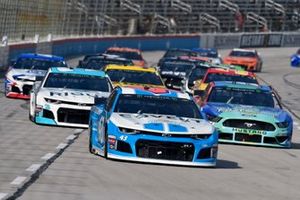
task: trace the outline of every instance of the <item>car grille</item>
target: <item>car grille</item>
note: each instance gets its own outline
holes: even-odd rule
[[[193,160],[194,152],[194,145],[191,143],[186,143],[164,142],[156,141],[144,140],[138,140],[136,143],[136,153],[138,157],[146,158],[159,159],[170,160],[187,161],[191,161]]]
[[[71,109],[67,108],[59,108],[57,112],[58,120],[58,122],[72,123],[77,124],[88,124],[89,118],[89,116],[90,110]]]
[[[265,122],[258,121],[252,120],[248,120],[232,119],[228,119],[223,122],[223,125],[227,127],[241,128],[255,130],[273,131],[276,129],[275,126],[269,123]]]
[[[233,140],[233,134],[220,132],[219,135],[219,139],[226,140]]]
[[[252,135],[240,133],[235,133],[235,140],[238,141],[246,142],[261,143],[262,137],[261,135]]]
[[[30,90],[31,91],[33,86],[31,85],[23,85],[23,89],[22,87],[23,91],[24,96],[25,95],[29,95],[30,94]]]

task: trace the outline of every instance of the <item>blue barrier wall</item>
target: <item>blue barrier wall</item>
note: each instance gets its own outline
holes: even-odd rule
[[[35,53],[36,51],[36,44],[34,43],[27,43],[25,44],[18,44],[10,45],[9,48],[9,55],[8,59],[10,60],[15,59],[22,53]]]
[[[185,48],[190,49],[195,47],[199,47],[200,43],[200,36],[196,35],[189,36],[154,36],[132,37],[119,37],[115,38],[111,37],[99,38],[70,39],[53,41],[52,48],[52,54],[67,57],[76,56],[86,54],[97,53],[101,53],[105,51],[109,47],[115,46],[124,47],[138,48],[144,51],[165,50],[169,48]]]

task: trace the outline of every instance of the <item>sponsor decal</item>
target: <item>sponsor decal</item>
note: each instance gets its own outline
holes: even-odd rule
[[[260,130],[245,129],[243,128],[233,128],[232,130],[234,131],[232,132],[241,133],[252,135],[265,135],[266,133],[266,131]]]

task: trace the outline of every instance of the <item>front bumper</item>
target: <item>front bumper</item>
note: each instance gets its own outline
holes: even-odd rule
[[[33,83],[35,82],[31,82],[27,81],[28,82],[14,81],[15,82],[8,80],[10,79],[6,79],[5,82],[5,91],[6,97],[12,98],[23,99],[30,99],[30,92],[33,86]]]
[[[187,137],[158,136],[146,134],[125,134],[118,131],[112,131],[117,128],[113,128],[113,130],[109,129],[108,140],[108,149],[107,153],[108,158],[129,161],[175,165],[196,166],[204,166],[211,167],[216,166],[218,146],[217,145],[217,132],[206,139],[194,139]],[[103,155],[103,147],[99,142],[97,133],[93,132],[92,137],[92,147],[95,153],[99,155]],[[93,130],[95,130],[94,126]]]
[[[229,127],[223,126],[222,122],[220,122],[214,125],[219,132],[219,142],[225,143],[242,144],[258,146],[280,147],[286,148],[290,148],[291,146],[292,131],[287,128],[281,128],[275,127],[277,128],[273,131],[258,131],[258,133],[249,133],[252,131],[240,131],[233,127]]]
[[[64,126],[71,127],[84,128],[88,128],[88,123],[89,115],[91,107],[89,106],[79,106],[64,104],[45,104],[41,110],[42,111],[36,112],[35,119],[36,123],[41,124],[49,125]]]

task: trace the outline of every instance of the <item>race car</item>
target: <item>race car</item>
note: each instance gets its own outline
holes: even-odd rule
[[[228,56],[224,58],[224,64],[237,65],[242,67],[246,70],[248,71],[252,71],[261,72],[263,63],[262,59],[259,54],[256,50],[242,49],[233,49],[229,54]]]
[[[177,90],[182,90],[185,82],[186,77],[190,74],[193,68],[195,68],[196,64],[195,63],[188,60],[183,60],[178,57],[179,58],[172,58],[164,59],[164,60],[161,64],[158,69],[161,76],[167,88]]]
[[[253,83],[258,84],[258,82],[255,74],[251,72],[238,70],[227,68],[209,68],[204,76],[204,77],[194,81],[194,86],[192,90],[195,91],[199,90],[201,91],[205,90],[207,86],[210,82],[221,81],[229,81],[240,82]]]
[[[218,52],[217,49],[213,48],[193,48],[192,51],[197,52],[198,56],[206,58],[208,58],[208,62],[215,64],[222,64],[223,61],[222,60],[221,56]]]
[[[112,55],[116,55],[122,58],[129,59],[130,61],[131,59],[134,64],[134,65],[144,67],[146,66],[146,62],[143,58],[141,50],[132,48],[116,47],[109,47],[105,52],[105,54]]]
[[[122,86],[124,87],[126,86],[143,88],[146,87],[158,87],[165,88],[165,86],[161,78],[155,68],[146,68],[138,66],[130,66],[112,65],[108,65],[105,69],[105,71],[108,75],[113,83],[114,87],[118,86]]]
[[[300,49],[297,49],[299,50],[295,53],[297,54],[292,55],[291,60],[291,66],[294,67],[300,67]]]
[[[91,69],[100,70],[104,70],[105,67],[110,64],[120,65],[127,66],[125,65],[130,66],[134,65],[132,61],[124,58],[120,58],[119,56],[109,55],[103,54],[99,54],[101,55],[87,55],[82,59],[84,60],[80,60],[79,63],[78,67],[80,68]]]
[[[269,86],[261,86],[256,84],[233,82],[212,82],[209,87],[205,96],[203,97],[202,108],[208,119],[212,122],[219,132],[219,142],[245,144],[261,146],[282,147],[290,148],[292,143],[291,143],[293,128],[293,121],[289,113],[282,109],[280,102]]]
[[[36,82],[31,93],[29,115],[30,120],[38,124],[64,126],[84,128],[88,128],[88,123],[90,110],[94,102],[94,97],[96,96],[100,98],[107,98],[112,90],[112,85],[108,76],[102,71],[77,68],[73,69],[67,68],[50,68],[43,81],[41,82]]]
[[[218,145],[218,135],[213,126],[203,118],[199,109],[189,95],[161,88],[137,89],[116,87],[105,104],[98,104],[92,107],[90,117],[90,126],[89,149],[91,153],[107,158],[131,161],[193,166],[207,166],[212,167],[216,165]]]
[[[197,57],[197,53],[189,49],[172,48],[170,49],[168,49],[163,56],[159,61],[157,65],[159,68],[163,62],[165,62],[166,59],[173,58],[177,58],[183,56],[193,57]]]
[[[39,54],[27,53],[25,54],[21,54],[16,60],[8,69],[7,73],[5,75],[5,96],[11,98],[30,99],[30,91],[35,81],[43,78],[47,71],[51,67],[67,67],[67,65],[63,58],[58,56]]]

